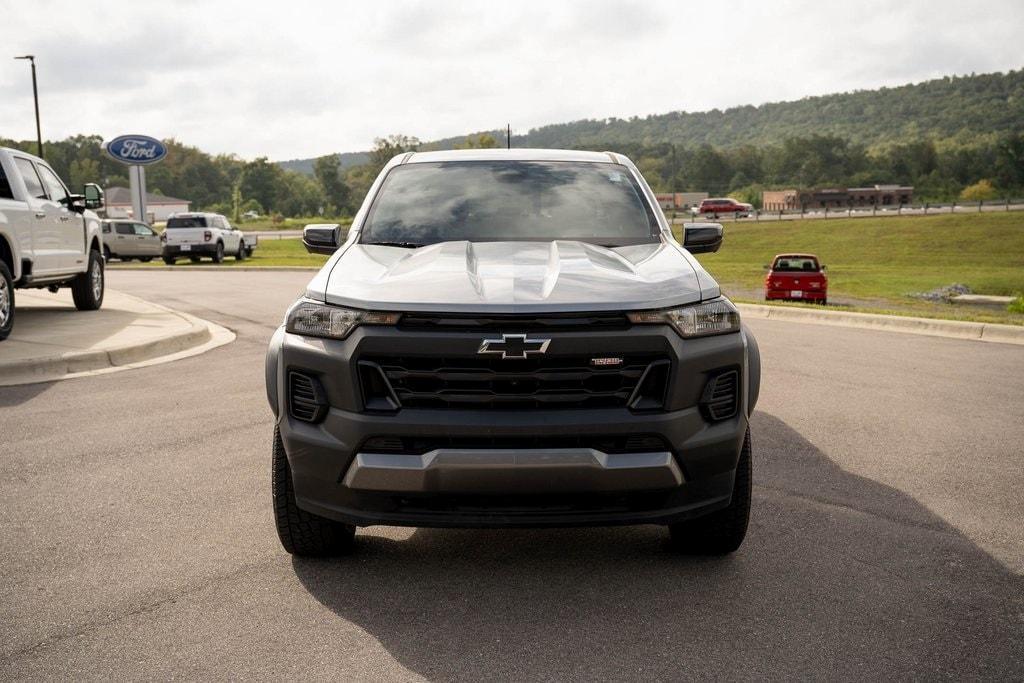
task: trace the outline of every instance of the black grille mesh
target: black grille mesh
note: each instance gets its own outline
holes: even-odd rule
[[[365,359],[379,365],[403,408],[471,408],[482,409],[537,408],[595,408],[624,407],[648,366],[659,358],[648,356],[623,357],[621,364],[613,366],[594,366],[589,356],[531,358],[519,360],[483,356],[467,358],[398,357]]]

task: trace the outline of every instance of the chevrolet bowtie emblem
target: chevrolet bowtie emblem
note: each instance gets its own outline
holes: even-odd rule
[[[502,334],[501,339],[484,339],[478,350],[478,354],[500,354],[502,359],[524,359],[531,354],[545,354],[551,339],[528,339],[526,334]]]

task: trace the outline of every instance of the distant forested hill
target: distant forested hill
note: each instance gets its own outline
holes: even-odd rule
[[[706,143],[723,150],[748,145],[758,147],[780,144],[784,139],[827,134],[870,149],[897,143],[927,139],[946,146],[971,146],[995,141],[1001,134],[1024,131],[1024,69],[1004,73],[948,77],[909,85],[804,98],[800,100],[693,113],[680,111],[643,117],[584,120],[543,126],[513,137],[513,146],[547,148],[628,149],[665,144],[694,148]],[[423,149],[448,149],[464,142],[466,135],[424,143]],[[284,167],[312,174],[312,159],[281,162]],[[366,155],[342,154],[342,166],[364,163]],[[485,131],[504,144],[505,130]]]
[[[801,100],[694,113],[679,112],[626,119],[586,120],[545,126],[529,131],[524,137],[513,136],[513,144],[534,147],[613,147],[620,145],[668,143],[694,147],[706,143],[721,148],[777,144],[787,137],[803,137],[813,134],[836,136],[869,147],[920,139],[944,140],[968,146],[982,138],[993,140],[1002,133],[1020,131],[1024,126],[1024,69],[1007,73],[948,77],[911,85],[805,98]]]

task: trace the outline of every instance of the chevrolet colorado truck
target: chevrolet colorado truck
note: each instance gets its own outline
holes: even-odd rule
[[[719,249],[724,234],[720,224],[685,225],[683,245],[677,242],[649,187],[630,159],[616,153],[515,149],[406,153],[391,160],[377,177],[344,239],[339,225],[308,225],[302,237],[309,251],[332,254],[272,337],[266,360],[266,388],[275,421],[272,446],[272,494],[277,530],[285,551],[301,555],[337,555],[351,550],[356,527],[379,524],[433,527],[521,527],[655,524],[668,526],[672,545],[689,553],[724,554],[738,549],[746,533],[751,501],[752,454],[749,421],[759,393],[759,347],[718,285],[691,254]]]
[[[81,194],[71,194],[64,183],[43,159],[15,149],[0,148],[0,340],[6,339],[13,329],[15,316],[15,288],[46,288],[55,292],[62,287],[70,287],[76,307],[80,310],[96,310],[102,306],[105,283],[102,235],[99,216],[93,211],[103,207],[103,194],[98,185],[87,184]]]

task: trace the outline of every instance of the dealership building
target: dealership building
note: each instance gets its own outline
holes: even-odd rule
[[[157,194],[146,193],[146,205],[148,216],[142,218],[150,222],[165,221],[171,214],[186,212],[190,210],[191,201]],[[105,210],[108,218],[134,218],[130,190],[124,187],[110,187],[105,190]]]
[[[699,205],[701,201],[708,198],[708,192],[676,192],[674,193],[656,193],[655,197],[663,210],[686,210]]]
[[[794,189],[776,190],[765,190],[762,195],[762,211],[779,211],[824,208],[846,209],[851,207],[896,206],[910,204],[913,198],[913,186],[879,184],[870,187],[848,188],[828,188],[799,191]]]

